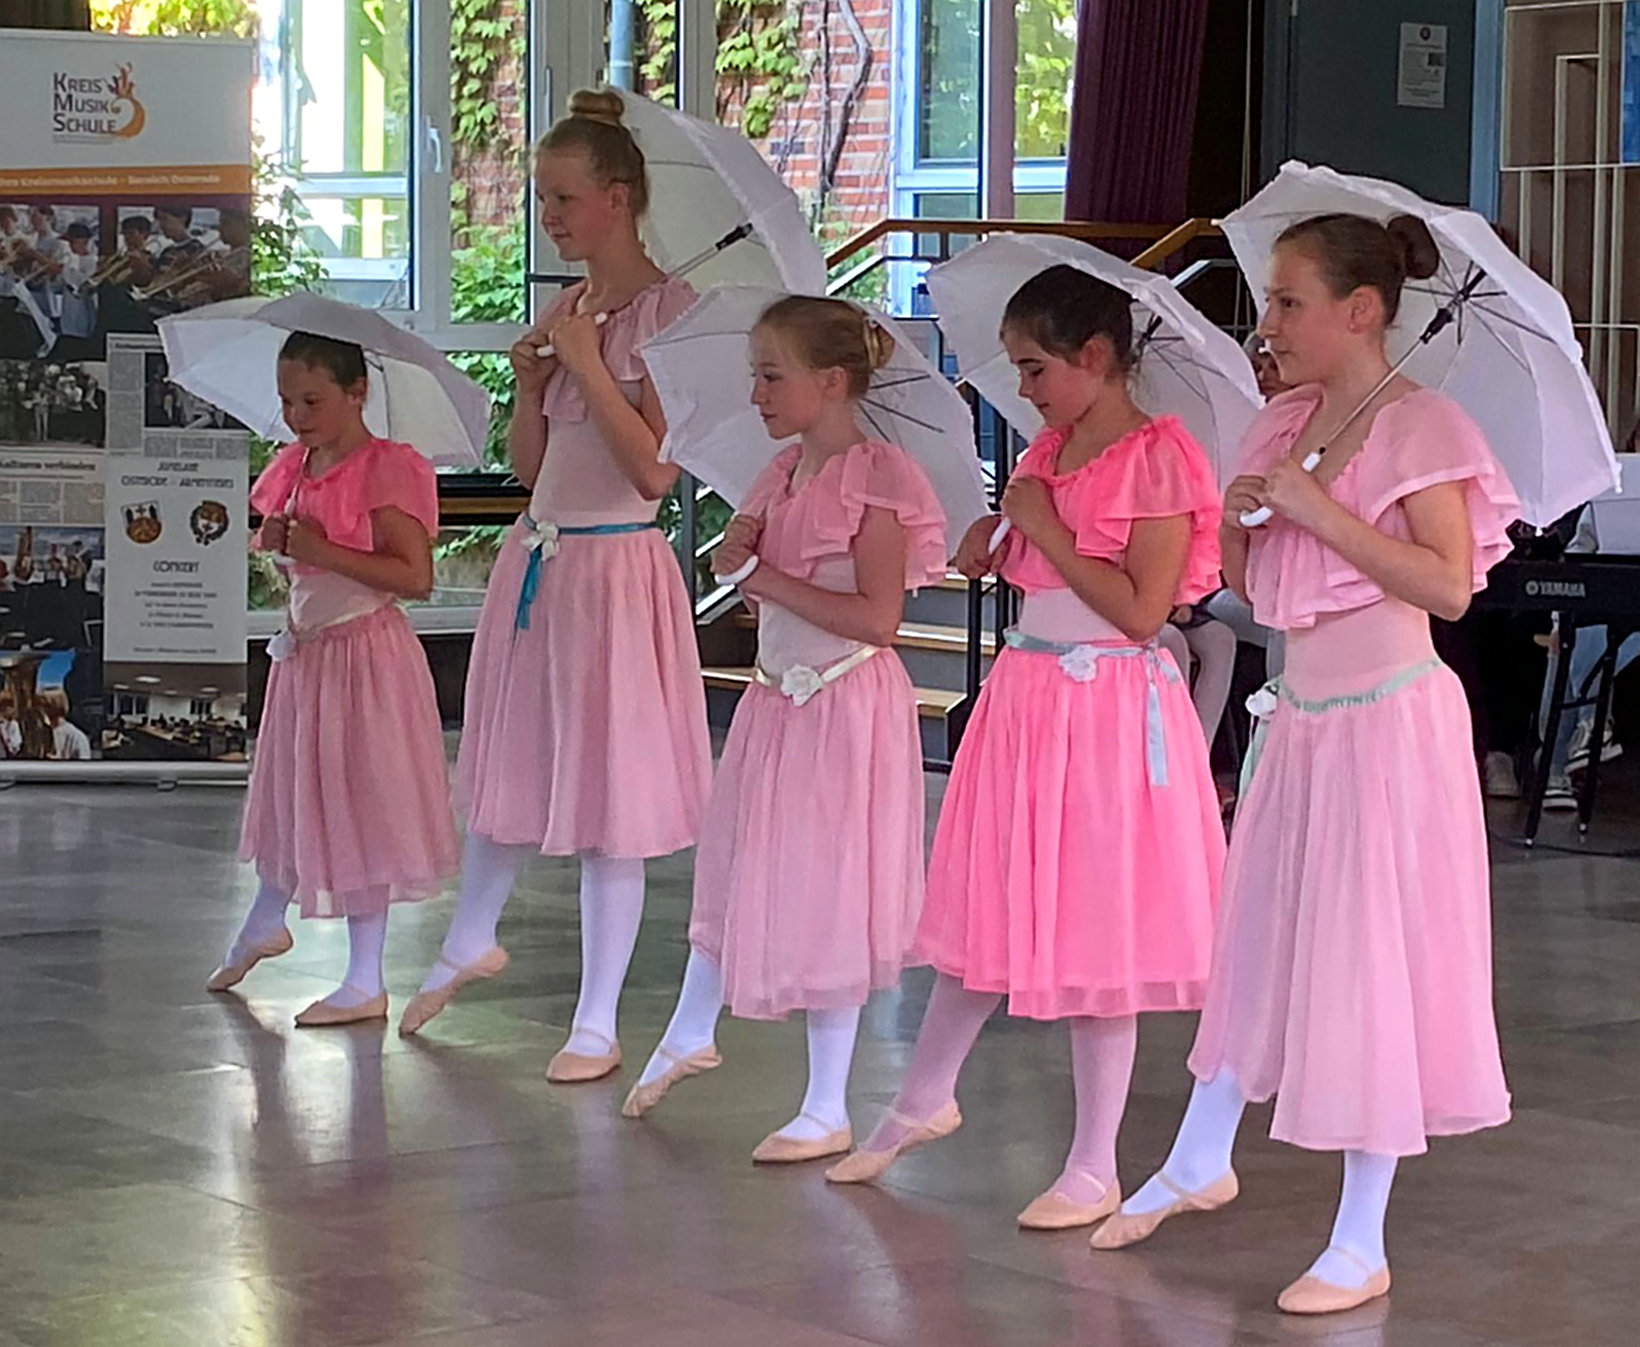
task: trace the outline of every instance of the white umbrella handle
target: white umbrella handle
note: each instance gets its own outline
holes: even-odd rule
[[[548,344],[537,348],[536,354],[541,358],[551,358],[556,354],[552,345]],[[595,326],[602,327],[608,320],[610,315],[606,312],[600,311],[594,317]]]
[[[1241,513],[1239,523],[1245,528],[1254,528],[1263,526],[1272,518],[1273,512],[1270,506],[1263,506],[1253,511]],[[1311,452],[1302,462],[1302,469],[1306,472],[1313,472],[1322,460],[1323,451],[1319,449]]]
[[[995,552],[1001,545],[1011,531],[1013,526],[1011,520],[1005,517],[998,522],[991,535],[988,546],[989,552]]]

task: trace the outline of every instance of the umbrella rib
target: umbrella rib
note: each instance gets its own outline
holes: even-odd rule
[[[939,433],[940,428],[901,409],[894,408],[869,396],[861,400],[863,406],[876,407],[888,415],[897,417],[932,433]]]

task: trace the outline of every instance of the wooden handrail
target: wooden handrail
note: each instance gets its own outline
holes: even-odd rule
[[[1168,227],[1152,224],[1115,224],[1103,222],[1003,220],[948,220],[889,217],[881,220],[846,241],[827,258],[828,269],[845,261],[886,235],[896,233],[915,233],[941,235],[978,235],[990,233],[1048,234],[1085,239],[1163,239],[1169,232]]]
[[[983,220],[946,220],[893,217],[882,219],[840,245],[827,258],[828,269],[843,263],[890,233],[915,233],[948,236],[974,236],[993,233],[1042,234],[1082,239],[1087,241],[1120,239],[1153,241],[1134,261],[1137,266],[1152,268],[1196,239],[1222,234],[1211,219],[1195,218],[1171,228],[1166,225],[1073,221]]]

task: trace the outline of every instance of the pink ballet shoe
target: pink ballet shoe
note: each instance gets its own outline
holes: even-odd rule
[[[1360,1287],[1341,1287],[1307,1274],[1286,1288],[1278,1298],[1277,1305],[1283,1312],[1296,1315],[1319,1315],[1346,1312],[1387,1294],[1392,1282],[1387,1265],[1375,1270],[1350,1250],[1334,1246],[1330,1250],[1359,1266],[1368,1277]]]
[[[411,999],[401,1017],[398,1032],[401,1037],[413,1036],[448,1007],[459,991],[474,981],[491,978],[502,972],[509,964],[509,956],[501,946],[494,946],[475,961],[458,968],[440,956],[435,961],[435,965],[442,965],[454,974],[442,987],[429,991],[419,991]]]
[[[688,1078],[721,1066],[723,1060],[714,1044],[682,1057],[661,1045],[655,1051],[672,1063],[661,1076],[648,1084],[635,1084],[624,1101],[621,1111],[623,1117],[636,1120],[655,1107],[675,1085]]]
[[[1109,1217],[1091,1236],[1090,1245],[1094,1250],[1107,1251],[1121,1249],[1148,1239],[1164,1221],[1177,1214],[1213,1211],[1229,1203],[1239,1194],[1239,1180],[1232,1169],[1199,1191],[1191,1192],[1180,1187],[1161,1172],[1155,1177],[1177,1196],[1174,1202],[1153,1212],[1141,1214],[1126,1214],[1119,1211]]]
[[[1096,1203],[1090,1204],[1076,1202],[1055,1188],[1051,1188],[1033,1200],[1018,1216],[1017,1223],[1022,1229],[1055,1231],[1091,1225],[1113,1214],[1119,1207],[1121,1200],[1119,1184],[1109,1183]]]
[[[288,929],[282,928],[278,936],[220,965],[209,977],[205,987],[211,992],[220,992],[228,990],[235,986],[262,960],[286,954],[293,947],[294,941]]]
[[[847,1153],[853,1145],[852,1129],[846,1126],[816,1139],[800,1139],[783,1136],[778,1132],[769,1134],[754,1150],[752,1158],[754,1164],[791,1164],[807,1162]],[[798,1115],[824,1127],[823,1121],[806,1113]]]
[[[868,1183],[878,1180],[903,1153],[934,1140],[948,1136],[961,1126],[963,1120],[956,1101],[952,1100],[929,1119],[920,1123],[889,1109],[888,1119],[908,1129],[906,1136],[893,1146],[883,1150],[857,1149],[825,1173],[827,1182],[839,1184]]]
[[[316,1001],[295,1017],[295,1025],[302,1028],[319,1027],[332,1027],[388,1018],[388,998],[385,991],[351,1007],[334,1006],[323,1000]]]
[[[570,1052],[567,1048],[559,1051],[550,1061],[546,1074],[548,1082],[557,1084],[572,1083],[587,1083],[605,1078],[619,1068],[622,1062],[622,1052],[618,1042],[611,1039],[609,1052],[599,1055],[589,1055]]]

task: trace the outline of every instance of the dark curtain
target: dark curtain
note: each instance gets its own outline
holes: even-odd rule
[[[1080,0],[1069,140],[1065,219],[1107,222],[1177,224],[1187,217],[1191,154],[1209,0]]]
[[[0,27],[48,29],[71,31],[89,31],[91,25],[89,0],[0,0]]]

